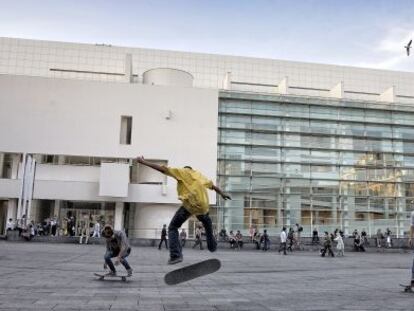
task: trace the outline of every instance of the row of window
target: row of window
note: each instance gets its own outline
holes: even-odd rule
[[[397,111],[390,111],[375,109],[353,108],[322,105],[309,105],[303,104],[297,105],[290,103],[262,102],[256,101],[227,100],[222,100],[219,108],[219,112],[224,113],[237,113],[254,115],[280,116],[338,120],[344,120],[364,122],[403,124],[411,125],[414,124],[414,113]]]
[[[297,134],[279,134],[247,132],[243,131],[231,130],[220,130],[219,138],[220,144],[236,144],[258,146],[287,147],[296,148],[330,149],[337,150],[352,150],[359,151],[407,153],[414,153],[414,142],[399,141],[388,139],[376,139],[360,138],[344,137],[324,136]]]
[[[390,138],[402,140],[412,140],[414,136],[414,128],[397,126],[364,124],[356,123],[323,122],[313,120],[309,121],[274,119],[269,119],[264,122],[258,122],[262,120],[230,120],[226,119],[222,116],[219,123],[220,129],[227,130],[239,130],[258,132],[282,132],[293,133],[297,132],[307,134],[346,136],[368,137],[377,138]]]

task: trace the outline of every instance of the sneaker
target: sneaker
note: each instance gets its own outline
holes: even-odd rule
[[[132,276],[133,270],[132,268],[127,270],[127,275],[128,277]]]
[[[171,258],[168,260],[168,264],[172,265],[183,261],[183,257],[178,257],[176,258]]]
[[[104,275],[108,277],[115,276],[117,275],[116,272],[110,271]]]

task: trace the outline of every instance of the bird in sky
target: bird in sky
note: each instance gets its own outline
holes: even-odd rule
[[[408,57],[410,55],[410,51],[412,42],[412,38],[405,47],[407,54]]]

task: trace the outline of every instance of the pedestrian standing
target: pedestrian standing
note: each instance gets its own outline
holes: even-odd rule
[[[410,229],[409,238],[408,242],[410,247],[414,246],[413,245],[414,227],[414,211],[412,211],[410,217]],[[411,281],[409,287],[412,291],[412,289],[414,286],[414,258],[411,270]]]
[[[388,227],[386,230],[386,244],[387,248],[391,248],[392,247],[392,243],[391,234],[392,233],[390,229]]]
[[[261,237],[260,241],[262,245],[263,245],[262,250],[265,251],[269,250],[270,246],[270,241],[269,236],[266,229],[264,229],[263,234]]]
[[[333,257],[334,257],[334,254],[331,247],[332,242],[329,233],[325,231],[324,243],[324,247],[321,251],[321,256],[324,257],[325,257],[326,252],[328,251],[329,254]]]
[[[235,236],[237,243],[239,248],[242,248],[243,246],[243,237],[240,231],[241,230],[237,230],[237,232]]]
[[[384,239],[383,232],[382,234],[381,229],[378,229],[377,232],[376,237],[376,241],[377,247],[379,250],[382,246],[382,240]]]
[[[202,231],[200,227],[198,227],[196,228],[195,237],[195,243],[192,248],[194,249],[195,247],[199,245],[200,250],[203,250],[202,241]]]
[[[281,232],[280,235],[280,239],[279,254],[283,249],[283,254],[286,255],[287,255],[286,249],[287,239],[286,231],[286,227],[283,227]]]
[[[85,217],[83,221],[81,221],[80,228],[80,239],[79,243],[82,244],[83,238],[85,238],[84,241],[85,244],[88,244],[88,240],[90,235],[90,229],[88,217]]]
[[[250,226],[249,231],[250,242],[253,242],[254,238],[254,236],[255,230],[253,226]]]
[[[184,228],[183,228],[180,234],[180,236],[181,246],[184,247],[186,242],[187,236],[187,234]]]
[[[315,226],[312,232],[312,244],[319,244],[319,240],[318,231],[316,227]]]
[[[337,256],[344,256],[344,243],[342,238],[338,231],[336,234],[336,237],[334,239],[337,243],[337,247],[336,245],[337,251]]]
[[[259,250],[260,250],[261,238],[260,233],[258,233],[257,231],[254,233],[253,242],[256,246],[256,249]]]
[[[161,237],[160,242],[158,248],[160,251],[161,249],[162,244],[164,241],[166,249],[168,249],[167,237],[166,224],[164,224],[162,229],[161,232]]]
[[[50,220],[51,231],[51,235],[53,236],[57,236],[57,218],[56,216],[54,217]]]
[[[101,231],[100,233],[101,229],[100,231],[101,226],[99,222],[100,221],[96,221],[93,228],[93,233],[92,237],[96,238],[94,237],[100,238],[101,236]]]

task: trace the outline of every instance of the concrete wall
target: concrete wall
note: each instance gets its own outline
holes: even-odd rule
[[[147,238],[159,238],[163,224],[168,225],[174,215],[176,211],[179,207],[179,205],[146,204],[136,204],[135,207],[135,220],[134,218],[135,227],[130,230],[130,236],[134,237]],[[188,227],[188,221],[183,226],[186,230]]]
[[[99,182],[100,166],[86,166],[64,165],[38,164],[37,163],[36,170],[36,180],[74,181],[93,182]]]
[[[198,89],[186,87],[173,87],[72,80],[19,76],[0,75],[0,152],[7,152],[70,155],[119,158],[132,158],[142,154],[148,159],[162,160],[173,166],[189,165],[201,171],[215,182],[216,178],[218,98],[217,90]],[[66,186],[55,183],[48,184],[48,188],[44,188],[42,182],[35,186],[35,197],[39,198],[80,200],[93,197],[96,184],[92,184],[77,192],[84,182],[96,182],[98,167],[87,167],[39,165],[36,179],[46,181],[63,180]],[[120,131],[121,119],[123,115],[132,116],[132,143],[128,145],[120,145]],[[151,191],[154,195],[152,202],[164,202],[166,197],[172,202],[170,195],[163,195],[161,191]],[[136,202],[141,201],[138,194],[132,188],[129,196]],[[175,181],[169,178],[168,185],[175,190]],[[211,193],[211,202],[215,203],[215,195]],[[57,192],[63,194],[53,198],[52,194]],[[72,181],[77,181],[71,185],[67,183]]]
[[[226,74],[231,71],[231,81],[253,83],[253,85],[232,85],[235,89],[259,92],[274,92],[279,88],[273,87],[264,87],[257,84],[280,85],[282,80],[288,76],[289,93],[313,96],[330,96],[329,90],[333,89],[339,83],[343,83],[346,98],[373,100],[378,100],[381,94],[392,86],[396,86],[396,94],[405,96],[396,98],[397,102],[414,103],[414,90],[412,86],[414,81],[414,73],[311,63],[270,59],[171,51],[151,49],[75,43],[9,38],[0,38],[0,73],[76,79],[125,82],[125,62],[127,54],[132,56],[132,68],[135,82],[141,82],[143,73],[154,68],[173,68],[183,70],[194,76],[194,86],[205,88],[222,88]]]

